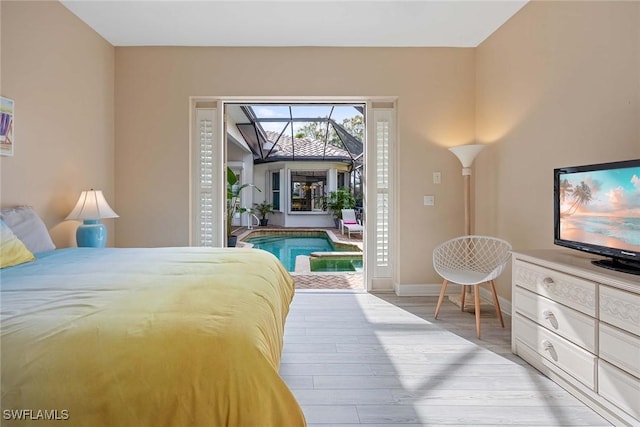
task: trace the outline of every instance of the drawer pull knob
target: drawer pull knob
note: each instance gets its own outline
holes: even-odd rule
[[[542,341],[542,345],[544,349],[544,350],[549,351],[553,350],[553,345],[550,341],[546,340],[544,340]]]
[[[544,318],[546,319],[550,319],[554,317],[554,313],[549,310],[544,310],[543,313]]]
[[[550,287],[554,284],[554,280],[550,277],[547,277],[543,279],[542,283],[545,288],[549,288]]]

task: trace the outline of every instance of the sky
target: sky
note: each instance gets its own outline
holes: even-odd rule
[[[640,167],[631,168],[584,172],[564,175],[560,178],[567,178],[574,188],[582,182],[586,183],[591,188],[592,198],[591,202],[579,209],[576,213],[591,214],[609,213],[613,215],[626,216],[640,216]],[[573,199],[569,196],[564,205],[573,203]]]
[[[331,111],[331,105],[299,105],[291,104],[292,113],[294,118],[306,118],[327,117]],[[254,105],[252,107],[258,118],[290,118],[289,106],[275,105]],[[337,123],[341,123],[345,118],[349,118],[358,115],[362,115],[351,105],[336,105],[331,116]],[[279,123],[261,122],[262,127],[268,131],[281,132],[286,123]],[[302,126],[306,123],[297,123],[298,126]]]

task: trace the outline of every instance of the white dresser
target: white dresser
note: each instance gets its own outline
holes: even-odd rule
[[[594,257],[574,251],[554,250],[517,251],[513,254],[512,307],[512,351],[518,355],[573,394],[615,425],[629,425],[640,426],[640,276],[616,272],[593,266],[590,262]]]

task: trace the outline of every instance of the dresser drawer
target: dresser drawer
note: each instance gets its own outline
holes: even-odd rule
[[[539,294],[591,316],[596,318],[596,283],[567,274],[518,260],[514,264],[513,278],[514,284],[535,293]]]
[[[539,295],[522,288],[516,287],[514,298],[516,302],[517,311],[535,322],[580,346],[592,353],[596,353],[596,342],[597,320],[582,313],[557,303]]]
[[[631,334],[603,323],[600,323],[599,336],[599,357],[640,378],[640,337]],[[640,399],[637,404],[640,406]]]
[[[599,388],[598,393],[603,397],[636,418],[640,418],[640,379],[622,371],[602,360],[598,361],[598,378]]]
[[[538,325],[520,314],[516,313],[515,321],[515,335],[519,341],[525,344],[554,365],[568,373],[588,387],[595,391],[596,356],[559,336]]]
[[[640,335],[640,295],[627,292],[605,286],[600,286],[600,292],[599,310],[600,312],[600,320],[632,333],[636,335]]]

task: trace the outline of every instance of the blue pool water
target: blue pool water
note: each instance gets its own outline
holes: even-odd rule
[[[295,260],[298,255],[309,255],[313,252],[325,252],[342,251],[338,248],[335,248],[327,238],[318,236],[278,235],[280,236],[263,236],[246,239],[246,241],[253,244],[255,248],[265,250],[275,255],[281,261],[288,271],[293,272],[295,269]]]

